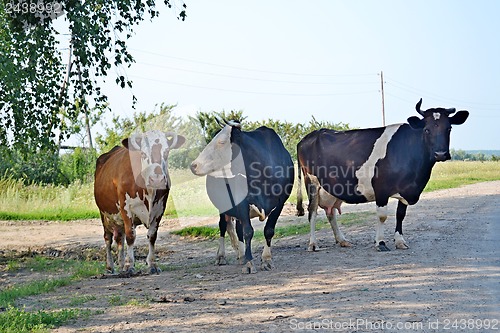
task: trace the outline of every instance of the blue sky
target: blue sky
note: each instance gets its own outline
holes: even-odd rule
[[[152,111],[156,103],[177,104],[176,114],[193,114],[197,111],[243,110],[250,120],[273,118],[297,122],[308,122],[313,115],[316,119],[347,123],[356,128],[382,126],[380,82],[380,70],[384,73],[386,124],[399,123],[416,114],[414,106],[423,97],[422,109],[440,106],[470,110],[470,117],[464,125],[454,127],[450,147],[458,149],[500,149],[500,39],[498,35],[500,28],[500,1],[446,1],[339,1],[331,0],[297,1],[293,0],[253,1],[218,0],[211,1],[187,0],[187,19],[183,22],[176,19],[176,10],[165,8],[159,0],[160,17],[141,24],[128,44],[138,63],[125,72],[134,83],[133,92],[139,100],[137,111]],[[106,85],[113,113],[131,115],[131,91],[115,87],[113,76]]]

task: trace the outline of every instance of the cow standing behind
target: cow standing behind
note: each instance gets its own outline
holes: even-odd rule
[[[268,218],[264,228],[264,234],[266,241],[262,255],[262,269],[267,270],[272,269],[271,246],[271,241],[274,234],[275,225],[284,205],[292,190],[294,178],[294,167],[290,155],[274,130],[263,126],[253,131],[247,132],[241,130],[239,123],[229,121],[192,163],[191,170],[197,176],[207,175],[206,185],[209,198],[218,209],[220,213],[235,217],[241,224],[245,246],[244,273],[255,273],[256,269],[252,261],[251,242],[254,232],[250,219],[258,216],[261,222]]]
[[[219,230],[220,234],[219,241],[219,246],[217,252],[216,260],[215,265],[223,265],[227,264],[225,253],[225,237],[226,231],[229,235],[231,244],[237,255],[237,258],[241,265],[244,257],[244,252],[243,233],[241,225],[239,221],[228,215],[220,214],[219,217]]]
[[[114,273],[114,264],[111,252],[113,237],[117,244],[118,254],[118,260],[120,272],[134,272],[134,244],[136,236],[135,227],[141,224],[148,228],[149,252],[147,258],[150,273],[159,273],[160,271],[155,262],[154,246],[160,221],[164,212],[170,188],[170,180],[168,172],[168,157],[169,151],[182,145],[185,141],[184,137],[171,132],[149,131],[149,132],[134,134],[128,139],[122,141],[123,146],[117,146],[99,157],[96,164],[94,191],[95,200],[99,209],[104,230],[104,237],[106,245],[106,267],[109,272]],[[127,254],[125,257],[124,246],[125,239],[127,243]]]
[[[340,203],[361,203],[375,201],[379,220],[376,230],[376,246],[379,251],[389,251],[384,240],[383,225],[387,218],[387,205],[390,197],[399,199],[396,214],[395,244],[397,249],[407,249],[408,245],[403,237],[402,222],[406,214],[407,206],[417,202],[430,177],[432,168],[436,162],[450,160],[449,148],[451,125],[463,124],[469,115],[468,111],[460,111],[453,115],[455,109],[436,108],[420,111],[422,99],[416,105],[417,111],[424,119],[415,116],[408,118],[408,124],[396,124],[378,128],[364,129],[339,132],[327,129],[321,129],[308,134],[297,145],[299,169],[299,182],[297,200],[298,216],[303,215],[300,168],[303,174],[309,199],[310,242],[309,249],[314,250],[318,248],[315,235],[316,210],[318,206],[324,208],[336,239],[343,246],[351,246],[338,227],[336,219],[336,210],[340,211]]]

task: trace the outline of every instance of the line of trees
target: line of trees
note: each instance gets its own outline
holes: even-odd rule
[[[452,160],[469,161],[500,161],[500,156],[494,155],[495,154],[489,155],[484,154],[486,153],[479,152],[475,153],[467,152],[463,150],[457,150],[451,149],[450,151],[452,158]]]
[[[265,125],[276,131],[294,160],[296,159],[296,145],[304,136],[312,131],[322,128],[329,128],[339,130],[347,130],[351,129],[348,124],[319,121],[312,117],[307,123],[293,123],[286,121],[270,119],[258,121],[249,121],[242,111],[199,112],[193,117],[179,117],[174,114],[175,105],[162,104],[152,112],[137,112],[130,118],[118,116],[113,117],[112,121],[104,127],[104,131],[96,136],[96,148],[80,147],[62,150],[58,153],[39,152],[32,154],[27,160],[22,151],[4,146],[0,147],[0,178],[7,178],[22,179],[25,183],[58,184],[67,185],[75,181],[86,182],[92,181],[97,157],[101,154],[110,150],[117,145],[121,145],[122,140],[137,131],[143,132],[149,130],[175,131],[186,137],[186,143],[179,149],[173,150],[169,157],[169,168],[188,168],[190,164],[221,128],[217,120],[238,120],[242,125],[242,129],[249,131]],[[451,150],[453,160],[485,161],[487,160],[500,161],[500,156],[487,156],[483,153],[468,153],[462,150]],[[81,137],[82,144],[85,139]]]
[[[282,139],[284,144],[295,160],[296,156],[296,146],[300,139],[310,132],[320,128],[331,128],[339,130],[345,130],[350,129],[348,124],[319,121],[313,117],[306,123],[295,124],[287,121],[281,121],[270,119],[259,121],[248,121],[243,111],[199,112],[193,117],[177,117],[173,112],[175,105],[161,104],[158,109],[150,113],[142,112],[135,113],[131,118],[116,116],[112,119],[111,123],[104,127],[104,132],[96,136],[96,148],[78,148],[70,150],[64,150],[59,153],[34,153],[26,160],[21,152],[14,149],[8,149],[4,147],[0,149],[0,177],[11,177],[17,179],[23,179],[25,183],[60,184],[66,185],[76,181],[92,181],[95,168],[95,161],[99,155],[110,150],[117,145],[121,145],[121,141],[136,131],[158,130],[169,131],[173,130],[187,138],[186,142],[181,149],[172,151],[169,158],[169,168],[187,168],[205,146],[221,128],[216,119],[237,120],[241,122],[243,130],[252,130],[261,126],[266,126],[274,129]]]

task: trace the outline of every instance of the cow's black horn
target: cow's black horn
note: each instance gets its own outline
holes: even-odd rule
[[[420,115],[424,116],[424,112],[420,110],[422,109],[420,109],[422,102],[422,97],[416,105],[416,110]]]
[[[454,108],[449,108],[447,109],[446,110],[447,114],[449,115],[456,112],[456,109]]]

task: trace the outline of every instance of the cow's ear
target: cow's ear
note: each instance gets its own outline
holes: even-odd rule
[[[169,149],[174,149],[178,148],[183,145],[185,141],[185,136],[175,134],[171,136],[167,136],[168,143],[169,147]]]
[[[140,148],[142,137],[143,136],[137,135],[133,135],[129,138],[126,138],[122,140],[122,144],[125,148],[134,150],[138,150],[142,149]]]
[[[122,144],[125,148],[129,149],[129,138],[126,138],[122,140]]]
[[[450,124],[455,125],[459,125],[464,123],[468,117],[469,116],[469,112],[467,111],[460,111],[456,113],[456,114],[449,118]]]
[[[424,127],[425,126],[425,122],[423,120],[416,116],[411,116],[413,117],[409,117],[407,120],[410,126],[414,129],[420,129]]]

